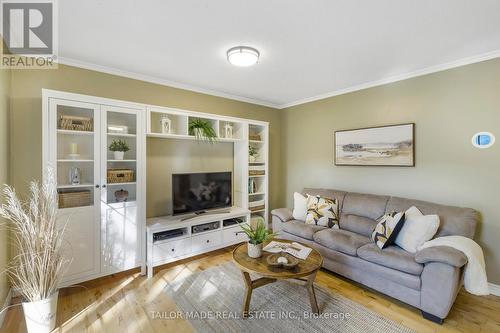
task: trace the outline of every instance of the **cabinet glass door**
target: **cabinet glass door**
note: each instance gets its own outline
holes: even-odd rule
[[[55,169],[57,180],[57,185],[59,209],[58,222],[66,227],[65,234],[65,254],[71,261],[64,280],[68,281],[83,276],[95,274],[98,270],[99,254],[98,250],[99,242],[98,224],[95,222],[99,212],[98,207],[100,198],[99,183],[100,150],[99,113],[100,106],[95,104],[61,99],[49,98],[49,132],[48,161]]]
[[[138,120],[137,111],[133,110],[107,106],[102,106],[104,112],[102,114],[102,127],[104,132],[102,142],[102,159],[107,163],[103,163],[102,176],[102,183],[104,186],[102,193],[102,200],[105,204],[124,203],[135,203],[137,195],[137,158],[138,154],[137,125]]]
[[[97,117],[99,106],[94,104],[63,100],[51,99],[50,103],[52,124],[56,131],[51,131],[52,138],[51,142],[50,163],[56,167],[60,209],[79,207],[92,206],[96,203],[97,196],[94,189],[99,180],[99,139],[98,134],[99,118]]]
[[[101,231],[102,245],[101,250],[102,270],[106,272],[113,272],[135,267],[140,258],[141,251],[138,247],[137,207],[138,189],[137,183],[138,177],[138,159],[140,147],[140,142],[138,141],[139,119],[137,110],[102,105],[101,110],[102,145],[101,152],[101,182],[102,186],[101,197]]]

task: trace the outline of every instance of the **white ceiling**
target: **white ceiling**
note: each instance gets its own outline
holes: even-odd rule
[[[61,0],[59,4],[59,53],[61,62],[123,75],[270,106],[281,107],[379,84],[476,61],[500,56],[500,0],[220,0],[219,0]],[[225,51],[235,45],[247,45],[258,48],[261,53],[260,61],[255,67],[239,68],[229,65],[225,58]]]

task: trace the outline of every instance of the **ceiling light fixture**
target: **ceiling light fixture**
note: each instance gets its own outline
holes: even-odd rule
[[[238,46],[232,48],[227,51],[227,59],[229,63],[235,66],[244,67],[252,66],[258,62],[260,54],[257,49],[245,46]]]

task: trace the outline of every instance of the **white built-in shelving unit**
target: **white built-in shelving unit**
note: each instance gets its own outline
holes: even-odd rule
[[[233,143],[233,207],[229,212],[218,214],[208,214],[184,221],[176,217],[167,216],[148,219],[147,224],[147,267],[148,277],[152,277],[153,267],[244,241],[246,237],[238,225],[224,226],[224,220],[236,218],[247,223],[255,216],[261,216],[268,225],[268,138],[269,124],[265,122],[236,118],[162,107],[148,107],[146,135],[152,138],[188,140],[197,140],[193,133],[189,133],[189,122],[194,119],[202,119],[209,122],[217,134],[217,141],[211,144],[226,143]],[[218,228],[197,234],[192,233],[191,227],[207,223],[218,223]],[[165,242],[155,242],[154,235],[161,232],[178,231],[179,235]],[[169,133],[161,133],[161,117],[167,117],[171,123],[171,129]],[[255,147],[258,153],[257,159],[251,163],[249,156],[249,146]],[[226,137],[224,127],[229,124],[232,128],[234,134],[230,137]],[[250,175],[251,170],[261,170],[259,175]]]
[[[258,215],[261,216],[268,222],[269,208],[268,182],[269,176],[268,146],[269,136],[267,124],[263,124],[258,122],[250,122],[248,126],[248,144],[258,153],[253,161],[249,159],[248,164],[249,171],[248,180],[248,202],[252,216]]]
[[[84,193],[85,200],[72,208],[60,207],[59,214],[60,223],[66,224],[66,254],[72,261],[64,279],[64,284],[72,284],[140,266],[146,273],[146,231],[167,229],[173,227],[172,220],[178,221],[175,227],[184,224],[175,217],[157,217],[146,221],[146,141],[148,137],[169,140],[197,140],[193,133],[189,133],[189,122],[194,119],[203,119],[209,122],[217,134],[217,141],[211,144],[228,143],[233,144],[233,207],[228,214],[218,213],[216,220],[222,222],[236,216],[247,222],[254,216],[261,216],[268,223],[269,208],[268,199],[269,164],[268,160],[269,126],[266,122],[150,105],[43,89],[43,161],[44,171],[50,165],[55,166],[59,193]],[[183,240],[174,244],[180,255],[169,254],[167,261],[158,261],[154,264],[173,261],[243,241],[235,225],[210,232],[220,232],[221,241],[217,242],[219,235],[201,234],[189,241]],[[63,115],[91,119],[93,126],[88,130],[74,130],[60,127],[60,120]],[[134,179],[116,183],[108,182],[107,173],[111,169],[134,170]],[[108,147],[113,140],[124,140],[130,148],[123,160],[116,160]],[[74,168],[78,168],[81,178],[79,184],[71,184],[68,173]],[[161,118],[166,115],[171,120],[171,130],[168,134],[161,131]],[[194,223],[210,221],[215,217],[208,215],[186,223],[186,228]],[[122,190],[129,192],[126,202],[118,202],[116,192]],[[258,153],[255,162],[249,159],[249,146],[254,147]],[[227,123],[233,127],[233,135],[226,138],[224,128]],[[111,127],[127,128],[126,132],[116,133],[107,129]],[[162,242],[164,248],[169,246],[173,248],[174,240]],[[201,239],[203,246],[198,243]]]
[[[268,224],[269,207],[268,202],[268,141],[269,123],[265,122],[239,118],[221,116],[210,114],[163,107],[147,107],[147,126],[146,133],[147,137],[169,139],[196,140],[195,136],[188,131],[190,119],[202,119],[210,122],[218,135],[217,142],[232,142],[234,146],[233,154],[234,158],[233,193],[234,205],[251,210],[253,215],[261,215]],[[161,118],[166,115],[171,121],[171,132],[166,134],[161,132]],[[224,137],[224,127],[227,123],[233,127],[233,134],[231,138]],[[251,163],[249,155],[249,146],[254,147],[258,152],[257,159]],[[251,176],[249,170],[262,170],[263,174]],[[259,209],[252,207],[257,204],[264,207]]]

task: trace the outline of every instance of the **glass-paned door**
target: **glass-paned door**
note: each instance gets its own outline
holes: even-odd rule
[[[66,228],[64,240],[65,254],[71,262],[63,280],[68,281],[78,277],[95,274],[99,269],[99,227],[95,220],[98,221],[100,193],[99,183],[100,161],[100,119],[99,115],[100,105],[63,99],[49,98],[49,131],[48,162],[55,169],[57,181],[58,201],[59,208],[58,223]]]
[[[127,109],[110,106],[102,106],[102,127],[103,131],[102,140],[102,159],[107,162],[102,164],[102,183],[104,186],[102,193],[102,201],[107,204],[135,202],[137,197],[137,175],[138,139],[137,135],[138,121],[137,111],[132,109]]]
[[[101,235],[102,241],[101,252],[101,268],[103,272],[110,272],[119,271],[135,267],[140,259],[140,253],[138,235],[137,211],[139,166],[138,159],[140,147],[138,132],[140,128],[138,110],[102,105],[101,110],[101,126],[102,130],[101,149],[101,182],[102,186],[101,197]]]

